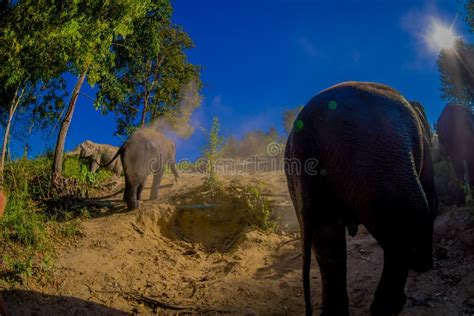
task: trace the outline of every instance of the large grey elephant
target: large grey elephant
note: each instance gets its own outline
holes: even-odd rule
[[[433,225],[437,207],[437,199],[434,186],[430,146],[431,133],[421,104],[409,102],[394,89],[381,84],[358,82],[344,82],[323,91],[309,101],[298,116],[288,139],[285,152],[285,170],[289,190],[301,228],[304,294],[307,314],[312,314],[310,290],[310,265],[312,248],[319,264],[323,287],[322,298],[322,314],[327,315],[349,315],[346,283],[346,226],[351,236],[356,234],[358,225],[363,224],[384,250],[384,261],[383,272],[371,306],[371,314],[376,315],[392,315],[400,312],[406,300],[404,289],[410,265],[418,271],[428,270],[432,265],[432,249]]]
[[[89,140],[87,140],[82,143],[73,151],[68,154],[71,155],[78,155],[83,158],[90,160],[90,172],[96,172],[101,165],[111,160],[119,149],[118,147],[106,144],[101,144],[95,143]],[[123,170],[120,161],[115,161],[106,167],[119,176],[121,175]]]
[[[157,199],[159,186],[166,166],[169,166],[177,182],[178,174],[176,169],[175,160],[176,151],[174,142],[166,137],[164,134],[153,129],[140,129],[133,134],[117,151],[114,157],[106,164],[100,166],[106,166],[114,162],[119,155],[122,163],[125,177],[125,186],[124,199],[129,210],[138,209],[141,198],[141,194],[148,176],[151,172],[153,175],[153,181],[150,195],[150,199]]]

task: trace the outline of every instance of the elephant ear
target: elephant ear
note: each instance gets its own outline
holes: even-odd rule
[[[99,170],[99,165],[101,162],[101,155],[98,153],[96,153],[90,156],[92,160],[91,163],[90,167],[90,171],[93,172],[97,171],[98,168]]]
[[[96,163],[101,164],[102,162],[102,153],[100,152],[95,152],[92,156],[92,158]]]

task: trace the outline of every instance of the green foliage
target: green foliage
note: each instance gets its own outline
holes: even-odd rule
[[[262,196],[263,186],[262,184],[248,185],[244,186],[240,192],[239,187],[234,184],[231,186],[237,194],[237,198],[244,201],[247,206],[246,209],[246,216],[248,223],[266,231],[270,230],[275,228],[275,223],[270,220],[271,212],[269,203],[267,199]]]
[[[271,231],[276,228],[276,224],[272,218],[272,212],[269,200],[262,194],[265,190],[264,184],[260,182],[244,183],[237,181],[225,182],[227,181],[216,181],[210,185],[208,181],[199,186],[196,186],[184,191],[179,192],[174,198],[177,204],[192,205],[205,205],[214,206],[213,210],[216,212],[231,214],[232,217],[239,218],[245,226],[249,226],[266,231]]]
[[[114,2],[102,1],[70,1],[58,2],[54,6],[38,4],[36,9],[38,13],[52,12],[49,23],[54,25],[54,29],[49,32],[43,40],[59,51],[55,54],[62,56],[62,63],[67,66],[69,71],[77,75],[87,73],[89,82],[92,86],[104,77],[109,75],[109,71],[115,58],[111,50],[112,41],[117,37],[125,37],[133,33],[133,23],[146,14],[152,3],[148,0],[123,0]],[[31,7],[31,1],[27,1]]]
[[[50,226],[52,226],[52,231],[55,237],[60,239],[67,238],[71,238],[83,235],[81,227],[81,219],[90,217],[88,213],[84,212],[78,218],[75,213],[71,212],[65,212],[64,216],[64,220],[60,223],[51,223]]]
[[[217,179],[215,167],[217,158],[218,148],[222,144],[222,140],[219,134],[220,127],[219,126],[219,121],[217,117],[214,116],[212,125],[209,133],[209,137],[206,152],[205,150],[204,156],[206,160],[207,166],[207,176],[205,184],[210,187],[214,186],[217,182]]]
[[[64,242],[64,238],[72,238],[81,234],[80,218],[87,217],[87,212],[81,212],[79,218],[76,213],[66,209],[60,213],[52,209],[56,204],[50,202],[66,198],[51,193],[51,179],[50,172],[52,160],[51,155],[47,154],[32,160],[21,159],[7,165],[5,171],[5,186],[8,190],[8,203],[4,216],[0,221],[0,248],[3,252],[4,265],[0,269],[0,276],[10,282],[21,282],[32,275],[45,270],[50,266],[54,252],[52,240],[59,238]],[[96,174],[90,173],[87,168],[87,162],[83,161],[77,157],[68,157],[65,162],[65,174],[68,179],[74,179],[89,186],[97,186],[110,177],[111,173],[107,170],[101,170]]]
[[[7,255],[3,257],[3,261],[6,268],[7,273],[4,273],[8,281],[13,282],[20,282],[24,279],[33,275],[33,271],[34,265],[33,266],[34,256],[25,256],[21,258],[15,258]]]
[[[450,102],[464,105],[468,107],[474,106],[474,75],[474,65],[471,60],[474,60],[474,45],[458,40],[453,51],[449,50],[443,50],[440,54],[437,61],[442,85],[442,98]]]
[[[189,128],[182,129],[183,124],[189,124],[190,112],[200,105],[201,99],[199,93],[202,87],[200,79],[200,67],[194,65],[189,62],[184,51],[194,47],[192,40],[180,27],[171,23],[171,7],[168,1],[157,1],[146,15],[135,23],[133,33],[126,37],[117,37],[113,45],[117,58],[113,76],[101,82],[95,106],[104,112],[113,111],[118,115],[118,125],[117,134],[126,135],[128,127],[137,125],[137,117],[139,126],[143,126],[153,120],[160,118],[172,129],[186,136],[193,130]]]
[[[33,160],[22,159],[7,165],[6,172],[6,177],[5,181],[10,193],[15,194],[19,196],[23,195],[35,201],[39,201],[48,198],[50,187],[50,178],[51,158],[48,156],[40,156]]]
[[[442,98],[447,101],[464,105],[472,109],[474,106],[474,65],[474,45],[471,43],[466,43],[463,39],[459,38],[455,44],[454,48],[450,50],[442,50],[437,61],[442,87]],[[474,32],[474,0],[465,0],[466,15],[465,19],[469,27],[471,32]]]
[[[9,198],[9,202],[4,217],[0,223],[2,236],[4,240],[14,241],[25,246],[31,246],[37,248],[43,248],[46,242],[45,227],[45,215],[32,209],[34,209],[34,205],[27,195],[23,192],[11,192]]]
[[[5,125],[0,164],[0,185],[3,180],[3,172],[5,153],[12,123],[18,109],[21,115],[27,113],[31,118],[24,120],[32,126],[26,129],[31,131],[34,127],[40,128],[43,122],[50,123],[50,118],[57,118],[63,104],[61,100],[64,96],[60,89],[65,88],[64,80],[57,79],[66,69],[66,63],[62,63],[58,51],[45,40],[56,27],[52,21],[54,15],[49,4],[42,2],[24,0],[8,6],[2,13],[0,20],[0,76],[0,118]],[[16,130],[22,130],[21,126]],[[36,126],[31,125],[36,122]]]
[[[227,182],[217,181],[210,186],[208,182],[180,194],[176,198],[179,202],[192,205],[215,205],[215,212],[229,212],[233,216],[241,218],[246,225],[266,231],[271,231],[276,227],[276,223],[270,218],[272,214],[269,201],[264,197],[262,193],[265,189],[264,185],[258,182],[246,184],[236,181]]]
[[[59,51],[64,57],[63,63],[67,66],[67,70],[78,76],[66,113],[62,119],[55,150],[52,172],[55,177],[61,174],[65,141],[79,93],[86,78],[91,86],[99,82],[109,82],[114,80],[116,65],[115,61],[116,55],[112,48],[112,44],[116,38],[125,38],[133,33],[133,27],[136,22],[147,15],[156,2],[149,0],[123,0],[114,2],[102,1],[76,1],[58,2],[51,10],[55,12],[51,21],[56,27],[45,39],[50,45],[57,46]]]
[[[269,202],[262,194],[264,187],[263,183],[244,184],[234,181],[227,184],[220,182],[213,186],[210,195],[219,202],[220,201],[226,201],[226,204],[231,205],[233,209],[243,213],[243,216],[246,222],[251,226],[267,231],[275,228],[275,224],[271,219],[271,211]]]
[[[38,207],[38,203],[33,200],[32,196],[38,197],[46,195],[47,187],[46,182],[38,181],[34,182],[42,173],[49,171],[50,160],[42,157],[35,161],[22,161],[7,165],[5,183],[10,190],[7,192],[9,200],[7,206],[4,216],[0,222],[0,243],[3,249],[3,259],[5,264],[0,271],[8,281],[20,281],[27,277],[31,276],[35,267],[44,267],[46,263],[45,260],[49,258],[52,250],[50,241],[47,230],[46,217],[45,213],[40,211]]]
[[[70,156],[65,159],[64,166],[63,175],[67,178],[72,178],[78,180],[83,184],[85,184],[89,187],[95,187],[101,183],[111,178],[113,174],[110,170],[104,169],[100,169],[95,172],[89,171],[89,163],[88,161],[77,156]]]

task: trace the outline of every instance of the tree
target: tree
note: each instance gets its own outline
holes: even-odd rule
[[[202,85],[200,78],[200,67],[190,64],[184,51],[194,47],[193,43],[188,34],[184,32],[182,28],[171,23],[171,10],[156,8],[158,12],[152,11],[135,25],[134,33],[126,38],[119,38],[114,45],[114,49],[117,53],[117,66],[112,82],[102,82],[96,103],[105,112],[113,109],[119,117],[117,123],[117,134],[125,135],[134,130],[137,125],[142,128],[154,121],[159,120],[158,125],[166,124],[170,128],[183,136],[188,136],[192,133],[192,129],[189,125],[190,113],[201,104],[200,92]]]
[[[41,131],[45,137],[55,131],[57,127],[57,123],[61,117],[62,112],[64,109],[64,100],[67,96],[66,81],[63,77],[59,77],[48,80],[48,82],[36,86],[36,90],[25,99],[24,104],[17,112],[16,119],[12,127],[11,138],[24,143],[23,157],[27,158],[30,147],[29,139],[34,131]]]
[[[460,40],[458,40],[453,50],[443,50],[437,60],[442,84],[442,98],[450,102],[461,104],[469,107],[474,105],[474,45],[468,44]]]
[[[283,113],[283,122],[285,131],[289,134],[290,133],[293,126],[295,120],[300,111],[301,111],[303,107],[302,105],[291,109],[287,110]]]
[[[3,172],[11,129],[16,114],[18,110],[24,111],[28,108],[39,106],[43,95],[56,96],[57,78],[66,69],[58,62],[60,55],[42,40],[55,28],[51,23],[52,13],[46,3],[26,0],[12,5],[7,1],[3,1],[0,7],[1,12],[0,21],[0,64],[0,114],[5,127],[4,131],[0,164],[0,186],[3,182]],[[41,108],[37,107],[35,111],[40,114]]]
[[[47,41],[54,47],[58,46],[63,54],[69,71],[77,76],[77,80],[73,89],[66,112],[61,122],[54,154],[52,171],[53,177],[61,173],[62,167],[65,141],[81,89],[86,79],[91,86],[102,80],[107,81],[112,74],[110,70],[115,68],[115,55],[112,49],[112,44],[115,38],[119,37],[124,38],[132,33],[134,21],[146,15],[154,1],[140,0],[123,0],[114,2],[100,1],[79,1],[57,2],[55,20],[57,29],[49,35]]]
[[[447,101],[464,105],[471,108],[474,106],[474,45],[470,43],[466,43],[462,39],[458,39],[453,49],[443,49],[440,54],[437,61],[442,85],[442,98]],[[468,0],[466,3],[466,21],[470,27],[471,32],[474,32],[474,0]]]

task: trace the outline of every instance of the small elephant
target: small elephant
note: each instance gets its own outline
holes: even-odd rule
[[[404,289],[410,266],[421,272],[432,267],[432,251],[433,227],[437,204],[430,151],[431,132],[421,104],[410,103],[394,89],[377,83],[345,82],[324,90],[309,101],[298,115],[288,139],[285,151],[285,171],[289,190],[301,230],[303,258],[303,279],[306,314],[312,314],[310,287],[310,269],[312,248],[319,264],[322,281],[322,314],[327,315],[349,315],[346,275],[346,226],[351,236],[356,234],[358,225],[362,223],[384,249],[384,263],[383,272],[371,306],[371,314],[376,315],[390,315],[400,313],[406,301]]]
[[[146,128],[136,131],[118,150],[111,160],[106,164],[100,166],[106,166],[114,162],[119,154],[123,166],[125,178],[125,187],[124,198],[130,211],[138,208],[141,195],[143,189],[147,178],[150,173],[154,175],[150,196],[151,200],[157,199],[159,186],[164,172],[165,166],[169,166],[175,177],[176,182],[178,178],[178,174],[176,169],[175,160],[176,150],[174,142],[167,138],[164,134],[153,129]]]
[[[467,175],[471,186],[474,186],[474,116],[467,107],[455,104],[447,104],[439,117],[437,124],[437,130],[439,142],[449,157],[453,165],[456,176],[460,182],[464,182],[466,175]],[[466,170],[467,174],[465,175]]]
[[[83,158],[86,158],[90,160],[90,172],[96,172],[102,164],[111,160],[114,156],[119,148],[118,147],[106,144],[100,144],[87,140],[80,144],[73,152],[69,153],[70,155],[74,154],[78,155]],[[121,175],[123,170],[120,161],[115,161],[106,167],[114,172],[117,176]]]

